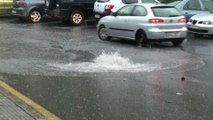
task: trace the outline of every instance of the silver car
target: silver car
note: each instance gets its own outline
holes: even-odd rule
[[[205,34],[206,35],[213,35],[213,13],[208,12],[210,13],[200,14],[196,15],[192,17],[191,18],[187,23],[188,31],[195,34],[196,36],[200,36]]]
[[[148,4],[143,3],[145,4],[135,4],[127,5],[123,7],[116,12],[111,15],[101,18],[98,24],[97,25],[98,35],[101,40],[107,40],[111,38],[112,37],[129,39],[134,40],[136,40],[137,44],[140,45],[145,46],[150,42],[148,41],[152,40],[160,42],[166,41],[170,41],[176,46],[180,45],[183,42],[187,35],[186,20],[186,19],[175,7],[162,4]]]
[[[176,7],[178,9],[186,16],[187,20],[191,19],[189,18],[192,17],[194,15],[199,14],[203,14],[208,13],[208,12],[213,10],[213,0],[179,0],[168,4],[168,5],[172,5]]]

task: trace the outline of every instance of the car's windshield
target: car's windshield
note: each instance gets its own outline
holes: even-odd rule
[[[209,11],[213,11],[213,1],[211,0],[202,0],[203,5],[205,10]]]
[[[171,17],[180,16],[181,14],[176,8],[168,6],[161,6],[159,7],[152,7],[152,10],[154,14],[154,16],[159,17]]]

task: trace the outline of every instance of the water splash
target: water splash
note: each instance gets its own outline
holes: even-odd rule
[[[54,67],[59,68],[62,70],[67,71],[86,72],[111,72],[116,71],[123,72],[148,72],[156,70],[161,68],[161,66],[157,64],[148,64],[150,63],[140,64],[138,63],[134,64],[131,60],[130,62],[129,58],[123,57],[117,52],[113,53],[108,53],[102,52],[102,54],[100,55],[91,62],[74,63],[64,64],[47,64]]]

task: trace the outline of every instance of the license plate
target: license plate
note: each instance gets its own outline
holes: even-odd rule
[[[94,17],[96,18],[100,18],[100,15],[96,14],[95,15]]]
[[[12,13],[16,13],[16,11],[12,10]]]
[[[190,26],[192,29],[198,29],[198,27],[196,26],[192,26],[194,25]]]
[[[178,37],[179,33],[178,35],[178,32],[167,32],[166,34],[166,38],[171,38]]]

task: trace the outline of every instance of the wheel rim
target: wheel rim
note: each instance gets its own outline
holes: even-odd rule
[[[105,28],[100,28],[99,33],[99,35],[102,40],[106,40],[108,38],[107,29]]]
[[[81,14],[77,13],[76,12],[73,16],[73,18],[72,18],[74,23],[77,24],[81,23],[83,19]]]
[[[41,20],[41,16],[40,12],[36,11],[32,11],[34,12],[31,12],[30,17],[31,21],[37,23],[35,22],[39,22]]]

